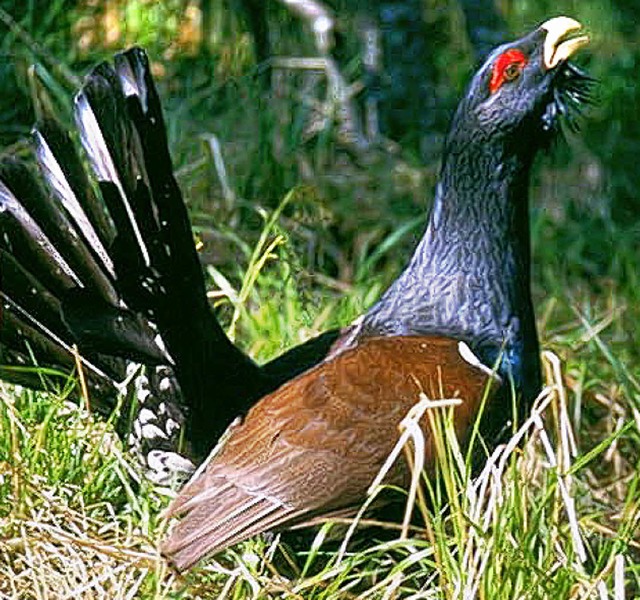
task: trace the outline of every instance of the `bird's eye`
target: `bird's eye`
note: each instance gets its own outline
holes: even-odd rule
[[[512,63],[505,68],[503,72],[503,77],[505,81],[512,81],[516,79],[520,74],[522,70],[522,65],[519,63]]]
[[[493,66],[489,87],[490,93],[493,94],[498,91],[504,83],[513,81],[519,77],[523,69],[527,63],[527,58],[524,53],[516,49],[510,49],[499,56],[496,60]]]

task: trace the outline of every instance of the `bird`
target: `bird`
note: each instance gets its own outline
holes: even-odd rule
[[[507,319],[515,303],[521,306],[511,325],[513,338],[499,350],[489,326],[502,318],[487,311],[482,294],[464,297],[462,272],[440,281],[453,265],[426,261],[423,266],[441,270],[434,291],[417,300],[411,296],[426,288],[414,279],[419,269],[409,267],[373,309],[346,329],[328,331],[260,367],[229,341],[206,301],[204,282],[190,230],[187,212],[172,170],[161,107],[146,54],[138,47],[115,56],[114,64],[102,63],[92,70],[75,100],[74,110],[83,152],[74,151],[73,137],[58,124],[52,104],[34,76],[37,121],[32,145],[38,172],[16,156],[0,157],[0,378],[36,388],[45,387],[57,371],[65,377],[80,363],[92,409],[111,414],[123,394],[132,388],[134,399],[121,413],[134,412],[133,432],[127,437],[155,482],[165,482],[176,472],[190,473],[234,418],[246,412],[255,402],[303,374],[340,357],[348,350],[378,343],[373,339],[440,334],[457,342],[460,356],[473,359],[473,352],[486,359],[475,364],[480,370],[503,352],[506,358],[490,380],[508,375],[523,398],[520,406],[527,407],[540,383],[536,363],[537,345],[526,285],[508,296],[502,312]],[[581,102],[586,100],[586,76],[565,60],[582,43],[561,38],[580,27],[573,21],[560,19],[546,24],[545,61],[558,73],[555,90],[539,116],[543,132],[535,131],[537,143],[552,137],[561,115],[571,124]],[[492,74],[491,91],[496,94],[513,77],[511,64]],[[477,306],[486,323],[453,318],[458,306],[463,317],[465,302]],[[432,214],[433,231],[450,218],[441,200]],[[455,173],[444,170],[438,195],[442,199],[447,178],[456,179]],[[466,143],[461,136],[448,150],[454,155]],[[527,272],[528,254],[514,256],[525,261],[519,273]],[[451,242],[437,237],[426,249]],[[421,263],[424,257],[418,251],[411,263]],[[179,443],[183,437],[189,442],[187,451]],[[216,391],[212,398],[210,381],[216,381]],[[33,361],[45,370],[29,369]]]
[[[243,417],[232,424],[204,464],[171,503],[165,516],[177,518],[160,550],[177,571],[187,570],[203,559],[258,534],[307,524],[337,514],[355,513],[367,497],[367,490],[397,443],[400,422],[421,397],[457,399],[452,418],[460,442],[465,446],[479,418],[479,430],[490,447],[508,434],[513,421],[524,417],[541,388],[539,345],[530,288],[531,262],[528,193],[531,168],[536,154],[551,143],[565,123],[574,128],[583,105],[589,100],[590,77],[568,60],[589,41],[580,24],[569,17],[555,17],[518,40],[495,48],[473,77],[454,115],[445,143],[440,174],[426,230],[406,268],[375,305],[336,338],[324,359],[261,398]],[[387,472],[384,482],[407,487],[409,468],[401,459]],[[426,472],[433,472],[435,450],[430,430],[423,420]]]

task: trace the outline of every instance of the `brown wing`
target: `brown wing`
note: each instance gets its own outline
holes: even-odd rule
[[[456,427],[461,435],[472,421],[491,375],[487,368],[472,364],[460,354],[458,341],[436,337],[394,337],[369,339],[304,373],[264,398],[251,409],[242,423],[232,427],[226,441],[201,474],[188,483],[169,508],[169,515],[185,514],[163,546],[163,552],[179,570],[189,568],[206,554],[212,554],[263,531],[289,526],[319,515],[360,504],[365,499],[366,491],[398,439],[398,424],[424,391],[429,398],[458,397],[464,400],[455,410]],[[393,476],[397,483],[403,483],[403,470],[398,468]],[[432,449],[428,444],[426,461],[432,460]]]

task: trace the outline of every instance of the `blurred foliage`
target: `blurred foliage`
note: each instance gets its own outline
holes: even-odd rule
[[[163,79],[169,113],[175,100],[181,138],[192,139],[192,133],[206,129],[216,117],[240,109],[246,127],[239,131],[233,122],[233,136],[221,141],[236,144],[243,135],[251,141],[261,140],[260,131],[266,127],[251,112],[251,105],[260,105],[259,92],[253,85],[255,72],[250,38],[235,0],[204,0],[209,17],[205,27],[200,3],[190,0],[107,0],[27,0],[22,3],[0,0],[0,7],[13,18],[23,34],[0,23],[3,89],[0,105],[0,143],[7,146],[29,131],[33,119],[25,93],[26,67],[33,62],[40,62],[53,71],[78,73],[117,50],[136,43],[145,47],[155,61],[155,73]],[[555,14],[570,14],[585,24],[594,41],[583,62],[600,81],[600,101],[586,125],[585,147],[597,157],[599,172],[590,173],[604,188],[595,209],[604,216],[635,221],[639,206],[636,191],[640,182],[635,164],[640,126],[633,109],[638,106],[638,87],[634,83],[640,36],[637,25],[640,8],[631,0],[563,0],[559,1],[500,0],[499,5],[515,36]],[[471,53],[461,25],[462,13],[454,0],[425,0],[425,18],[440,47],[433,60],[439,75],[438,99],[445,114],[454,106],[473,67]],[[301,55],[312,53],[308,31],[275,1],[269,6],[275,50],[278,54]],[[280,199],[284,190],[296,183],[285,173],[266,178],[269,184],[255,183],[255,171],[241,164],[241,175],[249,189]],[[346,45],[348,53],[356,57],[356,41]],[[69,90],[75,82],[62,79],[61,83]]]

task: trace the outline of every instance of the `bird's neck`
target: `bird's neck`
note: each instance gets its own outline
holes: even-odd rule
[[[538,349],[533,310],[530,295],[530,238],[528,208],[528,189],[532,152],[518,153],[497,144],[449,144],[446,152],[436,196],[426,231],[409,264],[402,274],[364,318],[363,333],[388,335],[405,334],[442,334],[466,340],[485,362],[495,360],[501,351],[506,358],[505,363],[520,386],[536,388],[539,378],[538,366],[528,373],[527,360],[537,364]]]
[[[528,193],[531,162],[529,157],[512,154],[496,145],[490,148],[480,145],[477,149],[467,148],[456,154],[449,152],[444,162],[433,206],[425,233],[405,272],[413,271],[422,281],[456,279],[472,283],[485,282],[479,288],[471,284],[463,290],[478,305],[486,305],[516,313],[521,305],[521,294],[530,295],[530,235],[528,205]]]

